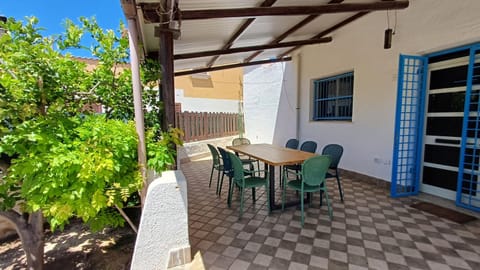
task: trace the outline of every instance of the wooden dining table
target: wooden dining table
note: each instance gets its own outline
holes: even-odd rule
[[[246,145],[230,146],[226,148],[235,152],[246,155],[263,162],[269,173],[269,191],[270,195],[269,197],[271,210],[280,209],[282,204],[275,204],[275,166],[281,166],[299,164],[311,157],[317,155],[314,153],[306,152],[302,151],[278,146],[270,144],[244,144]],[[299,201],[286,202],[286,206],[289,206],[299,204]]]

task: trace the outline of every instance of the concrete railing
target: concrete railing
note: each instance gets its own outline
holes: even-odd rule
[[[188,230],[188,213],[187,190],[186,179],[181,171],[168,171],[162,173],[161,177],[156,178],[149,186],[138,232],[133,256],[131,266],[131,270],[165,269],[187,264],[191,262],[191,255]]]
[[[215,146],[219,146],[225,148],[229,145],[231,145],[232,140],[238,136],[237,134],[236,136],[232,136],[212,139],[186,143],[182,146],[177,148],[177,152],[178,164],[185,163],[201,158],[210,157],[211,154],[206,144],[211,144]]]

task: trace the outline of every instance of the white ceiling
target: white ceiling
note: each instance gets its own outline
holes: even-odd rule
[[[179,54],[221,49],[239,27],[245,22],[248,18],[222,18],[220,19],[186,20],[181,22],[180,31],[181,35],[179,39],[174,41],[174,53]],[[231,48],[267,44],[296,24],[308,16],[265,16],[256,18],[252,24],[246,29],[234,43]],[[326,29],[358,12],[345,12],[343,13],[325,14],[321,15],[305,26],[288,36],[283,42],[290,41],[309,39]],[[255,7],[259,7],[263,0],[178,0],[180,11],[207,9],[221,9]],[[147,53],[159,51],[159,39],[154,36],[154,28],[160,24],[156,23],[146,23],[142,18],[142,9],[137,9],[139,17],[144,52]],[[207,67],[206,66],[212,57],[203,57],[184,60],[175,60],[174,65],[175,71]],[[308,6],[328,4],[329,0],[277,0],[273,6]],[[213,65],[221,65],[245,62],[243,61],[254,52],[221,55]],[[251,61],[271,59],[292,48],[283,48],[266,50]],[[346,0],[342,3],[369,3],[377,2],[381,0]],[[160,0],[137,0],[135,4],[150,3],[158,3]],[[332,36],[332,33],[326,36]]]

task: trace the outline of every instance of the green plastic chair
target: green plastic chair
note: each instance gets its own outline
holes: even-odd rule
[[[343,148],[341,145],[335,144],[329,144],[324,147],[322,151],[322,155],[329,155],[331,158],[331,163],[328,171],[326,177],[326,179],[335,177],[337,181],[338,188],[340,196],[342,203],[344,200],[344,195],[341,183],[339,176],[338,165],[342,156],[343,152]]]
[[[287,148],[294,149],[298,149],[299,141],[298,139],[292,138],[290,139],[286,142],[286,143],[285,147]]]
[[[260,169],[259,161],[251,158],[249,157],[244,157],[243,155],[239,155],[237,152],[237,154],[244,165],[248,165],[250,169],[250,170],[254,170],[254,168],[253,164],[256,163],[257,165],[257,169]],[[248,138],[238,137],[239,138],[234,138],[232,141],[232,146],[247,145],[251,144],[250,140]]]
[[[244,199],[244,194],[246,189],[251,188],[253,193],[256,187],[264,186],[266,190],[267,198],[267,205],[268,211],[270,214],[269,195],[269,175],[268,171],[262,170],[253,171],[255,172],[250,175],[251,171],[246,171],[243,166],[242,162],[239,157],[232,153],[228,152],[233,170],[233,182],[230,188],[230,194],[233,194],[233,190],[235,185],[239,187],[240,191],[240,219],[243,215]],[[252,197],[255,203],[255,198],[253,195]],[[263,172],[263,177],[260,176]]]
[[[217,150],[213,145],[209,144],[207,144],[208,147],[211,153],[213,162],[211,171],[209,184],[209,188],[211,187],[212,177],[213,179],[213,174],[214,170],[217,170],[218,171],[217,178],[217,183],[216,194],[218,194],[218,189],[220,177],[220,173],[224,171],[223,165],[220,163],[220,159],[219,154]]]
[[[313,141],[304,141],[300,147],[300,150],[306,152],[315,153],[317,148],[317,143]],[[283,167],[285,168],[284,172],[288,174],[290,172],[294,172],[297,176],[297,180],[301,179],[299,178],[300,174],[299,173],[301,169],[301,164],[296,164],[294,165],[288,165]]]
[[[287,176],[284,172],[283,182],[282,203],[282,211],[284,210],[286,187],[288,187],[300,192],[301,210],[301,225],[304,226],[304,193],[324,192],[327,203],[330,220],[333,218],[333,213],[328,196],[327,189],[325,183],[326,175],[332,159],[326,155],[321,156],[315,156],[305,160],[301,166],[301,170],[299,174],[301,180],[292,180],[287,182]]]

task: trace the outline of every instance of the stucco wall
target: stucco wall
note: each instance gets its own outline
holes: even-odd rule
[[[199,112],[216,112],[235,113],[239,113],[239,100],[211,98],[203,98],[189,97],[185,96],[184,90],[176,88],[175,93],[175,103],[181,103],[181,107],[182,111]],[[218,91],[222,91],[219,88]]]
[[[296,71],[292,67],[293,63],[288,62],[249,67],[244,69],[244,101],[245,123],[245,137],[249,138],[252,143],[272,143],[280,145],[284,145],[287,139],[296,137],[296,118],[295,114],[297,102],[296,91]]]
[[[480,1],[476,0],[453,1],[449,0],[411,0],[409,8],[397,12],[397,31],[393,37],[392,48],[388,50],[383,49],[383,35],[386,28],[386,12],[377,12],[369,14],[332,34],[333,42],[320,45],[306,46],[294,57],[298,63],[300,99],[300,139],[315,139],[319,144],[319,152],[325,144],[336,143],[344,145],[345,151],[339,167],[390,181],[394,128],[399,53],[420,55],[480,41],[480,17],[477,13],[480,9]],[[310,122],[312,80],[354,70],[354,89],[353,122]],[[391,27],[394,12],[390,11]]]
[[[238,113],[240,101],[242,98],[242,82],[243,70],[239,68],[211,72],[204,74],[199,74],[188,76],[175,77],[175,103],[181,103],[181,111],[202,112],[219,112]]]
[[[202,75],[202,74],[186,76],[180,76],[175,78],[175,88],[182,89],[184,90],[185,97],[196,98],[205,98],[229,100],[239,100],[242,87],[242,80],[243,72],[241,68],[236,68],[218,71],[209,72],[207,77]]]
[[[188,234],[188,213],[187,190],[185,177],[181,171],[167,171],[162,173],[162,176],[154,180],[149,186],[135,245],[134,253],[132,258],[131,269],[147,270],[148,269],[165,269],[190,262],[191,258]]]

